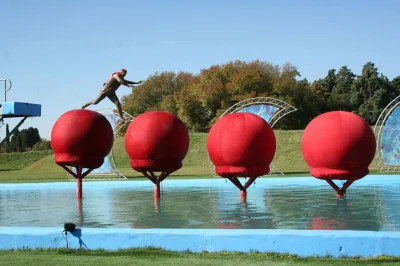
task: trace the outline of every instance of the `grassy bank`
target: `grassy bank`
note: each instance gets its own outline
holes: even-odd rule
[[[7,263],[7,265],[22,265],[26,264],[33,265],[339,265],[343,266],[350,265],[400,265],[400,259],[395,257],[381,257],[361,259],[357,258],[344,258],[336,259],[327,257],[325,258],[301,258],[293,255],[272,253],[263,253],[253,252],[249,253],[231,252],[217,252],[213,253],[205,252],[199,253],[167,251],[155,248],[144,248],[142,249],[130,249],[117,251],[113,251],[93,250],[95,251],[61,249],[55,250],[36,250],[14,251],[0,251],[0,260]]]
[[[21,170],[28,167],[44,158],[51,156],[54,153],[51,151],[31,151],[33,152],[15,153],[0,153],[0,171],[10,171]]]
[[[41,181],[67,181],[67,175],[63,169],[54,163],[54,154],[50,151],[41,151],[39,152],[13,153],[9,154],[0,154],[0,182],[18,182]],[[308,175],[308,167],[303,158],[301,151],[301,141],[302,131],[290,131],[276,130],[277,149],[273,164],[272,170],[276,168],[285,173],[285,176],[302,175]],[[208,155],[206,147],[207,137],[207,133],[190,133],[190,145],[188,153],[183,162],[183,167],[179,170],[172,174],[170,178],[209,177],[211,176],[210,168],[208,162]],[[113,154],[117,165],[120,171],[129,178],[142,178],[142,175],[132,170],[129,163],[129,159],[125,151],[123,137],[118,137],[115,141],[113,149]],[[374,169],[375,163],[374,161],[369,168]]]

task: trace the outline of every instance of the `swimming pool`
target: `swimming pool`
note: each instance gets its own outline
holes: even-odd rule
[[[162,196],[159,202],[153,201],[153,184],[149,181],[88,181],[83,183],[83,199],[78,203],[75,197],[75,182],[53,183],[0,184],[0,226],[21,227],[51,227],[62,226],[64,222],[75,222],[79,227],[92,228],[163,228],[176,229],[180,228],[213,229],[283,229],[306,230],[349,230],[372,231],[400,231],[400,176],[392,175],[370,175],[352,184],[348,191],[346,199],[340,200],[336,198],[336,194],[326,182],[310,177],[286,178],[260,178],[248,190],[247,202],[241,202],[238,189],[222,178],[185,180],[167,179],[162,183]]]

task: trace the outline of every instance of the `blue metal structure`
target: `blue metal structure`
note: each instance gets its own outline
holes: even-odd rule
[[[0,123],[4,123],[4,119],[9,118],[22,118],[20,122],[9,132],[4,139],[0,141],[0,148],[24,122],[28,117],[41,117],[41,105],[39,104],[28,103],[18,102],[6,102],[6,93],[11,89],[12,85],[11,80],[7,79],[0,79],[0,83],[2,80],[4,83],[4,102],[0,103]]]

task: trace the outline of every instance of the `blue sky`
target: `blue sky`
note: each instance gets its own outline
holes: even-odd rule
[[[339,0],[271,1],[204,0],[200,1],[140,1],[66,0],[62,1],[42,0],[0,0],[0,78],[10,78],[14,85],[7,95],[7,100],[42,104],[42,117],[29,119],[21,128],[38,127],[42,137],[49,139],[54,122],[65,112],[76,108],[95,97],[110,74],[124,67],[128,70],[127,79],[135,81],[144,79],[158,71],[184,71],[198,73],[201,69],[235,60],[252,61],[257,59],[281,65],[287,62],[297,66],[302,76],[311,81],[324,77],[329,69],[347,65],[354,73],[359,74],[363,65],[369,61],[374,62],[381,72],[391,79],[399,75],[400,19],[399,15],[400,1]],[[89,109],[113,108],[113,104],[106,98],[102,103]],[[121,87],[116,94],[121,97],[131,92],[129,88]],[[4,101],[3,84],[0,83],[0,101]],[[11,127],[17,123],[18,119],[7,119]],[[4,134],[5,128],[0,128],[0,136]]]

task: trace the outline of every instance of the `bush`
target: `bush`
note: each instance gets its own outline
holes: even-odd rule
[[[48,150],[52,150],[51,146],[51,142],[49,140],[43,139],[41,140],[32,147],[32,150],[35,151]]]

